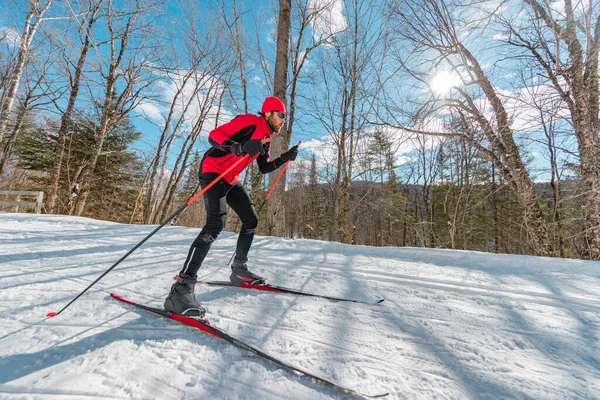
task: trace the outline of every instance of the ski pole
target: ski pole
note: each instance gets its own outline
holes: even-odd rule
[[[266,197],[265,198],[257,211],[257,215],[258,215],[269,198],[280,179],[287,168],[291,160],[288,160],[281,170],[278,176],[274,182]],[[229,266],[231,263],[234,257],[235,257],[236,251],[234,251],[229,261],[226,265]],[[300,140],[295,146],[299,146],[302,142]]]
[[[174,213],[170,216],[148,235],[131,249],[85,289],[80,293],[58,312],[51,312],[46,315],[48,317],[52,317],[58,315],[62,312],[86,292],[106,275],[132,253],[144,243],[159,230],[163,227],[183,211],[234,168],[242,162],[248,159],[248,154],[246,154],[204,188],[190,199]],[[263,139],[263,143],[271,142],[271,138]]]

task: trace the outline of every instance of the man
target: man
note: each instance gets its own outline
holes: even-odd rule
[[[167,311],[197,317],[203,317],[205,311],[196,300],[194,293],[197,273],[212,244],[224,227],[226,220],[226,205],[230,206],[241,219],[242,225],[238,238],[235,257],[231,267],[230,281],[234,284],[263,284],[265,279],[248,270],[246,262],[258,222],[258,216],[248,194],[238,179],[241,172],[256,159],[261,174],[266,174],[275,170],[287,162],[295,160],[298,152],[296,145],[276,159],[269,161],[270,139],[272,135],[278,133],[285,123],[286,111],[285,106],[281,100],[275,97],[267,97],[264,102],[259,115],[250,114],[237,116],[230,122],[220,126],[209,133],[209,142],[212,147],[204,154],[199,171],[200,184],[204,188],[247,153],[248,158],[239,164],[203,194],[207,218],[206,224],[191,246],[178,278],[165,301],[164,307]]]

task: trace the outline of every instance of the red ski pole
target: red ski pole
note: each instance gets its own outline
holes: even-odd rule
[[[87,287],[58,312],[51,312],[47,314],[47,317],[52,317],[60,314],[61,313],[99,281],[119,264],[144,243],[159,230],[167,224],[183,211],[234,168],[242,162],[248,159],[249,155],[246,155],[237,161],[224,172],[216,178],[199,192],[191,198],[181,207],[174,213],[170,216],[155,229],[131,249],[108,269]],[[263,140],[264,143],[271,141],[271,137]]]

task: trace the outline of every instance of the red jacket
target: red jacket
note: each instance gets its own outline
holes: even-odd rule
[[[271,132],[264,117],[251,114],[247,114],[238,116],[231,121],[212,130],[209,135],[209,143],[213,146],[204,155],[200,168],[200,173],[216,173],[220,175],[242,157],[237,156],[231,152],[231,145],[235,142],[242,144],[249,140],[261,140],[271,136]],[[241,163],[234,168],[222,178],[231,184],[237,182],[242,171],[255,160],[257,160],[260,172],[264,174],[269,173],[280,167],[284,163],[280,158],[270,161],[270,142],[263,145],[265,148],[265,155],[258,155],[247,160]]]

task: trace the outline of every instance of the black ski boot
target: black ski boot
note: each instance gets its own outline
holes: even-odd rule
[[[194,294],[196,279],[184,274],[178,277],[176,282],[172,285],[171,290],[164,303],[164,310],[194,318],[203,318],[205,314],[205,310],[197,301]]]
[[[266,283],[264,278],[253,273],[249,271],[245,262],[243,263],[235,259],[231,266],[232,272],[230,276],[230,280],[232,284],[237,285],[243,284],[258,285],[263,285]]]

